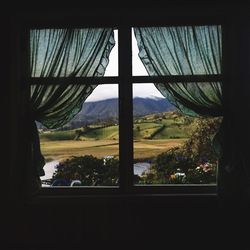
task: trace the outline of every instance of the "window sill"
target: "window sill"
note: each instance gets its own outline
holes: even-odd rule
[[[81,204],[88,202],[121,201],[144,201],[148,202],[163,201],[178,201],[186,200],[187,202],[190,200],[204,200],[217,199],[217,185],[171,185],[163,186],[151,185],[149,186],[135,186],[128,192],[122,192],[119,187],[108,187],[86,188],[71,188],[65,188],[58,187],[54,188],[44,188],[36,195],[30,199],[29,199],[28,203],[32,205],[41,204],[55,204],[59,203],[70,204]]]

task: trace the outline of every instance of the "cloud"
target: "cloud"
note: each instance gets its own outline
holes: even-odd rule
[[[112,98],[118,98],[118,84],[103,84],[105,85],[100,85],[96,87],[96,88],[86,101],[95,101],[107,99]],[[142,97],[147,98],[164,97],[160,93],[155,87],[154,84],[146,83],[148,84],[141,83],[139,84],[133,84],[133,97]],[[133,76],[146,76],[148,75],[138,55],[138,49],[136,40],[132,31],[132,56]],[[111,52],[108,65],[104,76],[118,76],[118,33],[116,29],[114,32],[116,44]]]
[[[96,87],[95,89],[86,101],[88,102],[101,100],[113,98],[118,98],[118,84],[104,84]],[[153,98],[162,97],[163,97],[153,84],[149,83],[145,84],[141,83],[139,84],[133,84],[133,97]]]

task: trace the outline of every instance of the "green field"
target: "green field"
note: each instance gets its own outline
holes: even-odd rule
[[[92,155],[99,158],[110,155],[117,156],[119,155],[119,145],[117,140],[90,140],[82,141],[64,140],[59,141],[41,141],[41,149],[43,154],[47,160],[63,160],[69,158],[73,156]],[[146,158],[150,158],[155,156],[165,151],[170,148],[181,145],[185,140],[183,139],[169,139],[165,140],[143,140],[134,142],[134,159]]]
[[[118,141],[114,140],[96,140],[76,141],[72,140],[50,141],[42,141],[41,139],[41,148],[42,152],[46,159],[55,160],[61,160],[65,159],[70,158],[73,156],[92,155],[100,158],[104,156],[110,155],[114,155],[114,156],[118,155]]]
[[[118,125],[105,126],[99,125],[101,126],[88,126],[88,128],[81,128],[72,130],[60,131],[48,131],[40,132],[41,149],[43,154],[48,161],[53,159],[60,160],[72,157],[72,156],[91,155],[98,157],[103,157],[109,155],[118,156],[119,148],[119,142]],[[135,119],[133,132],[134,134],[134,159],[151,158],[173,147],[181,145],[189,136],[194,127],[194,118],[187,118],[175,112],[168,112],[155,115],[151,115]]]

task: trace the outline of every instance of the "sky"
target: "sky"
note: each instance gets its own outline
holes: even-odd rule
[[[118,85],[110,84],[101,85],[97,86],[90,96],[85,100],[88,102],[92,101],[96,101],[105,99],[118,97]],[[145,84],[139,83],[141,84],[133,84],[133,97],[162,97],[159,91],[155,88],[154,84],[149,83]],[[114,31],[116,44],[112,50],[110,54],[109,61],[105,74],[105,76],[118,76],[118,34],[117,30]],[[132,31],[132,55],[133,75],[138,76],[143,76],[148,75],[141,61],[138,56],[138,50],[135,37]]]

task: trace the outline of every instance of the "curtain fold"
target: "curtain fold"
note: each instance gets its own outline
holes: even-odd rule
[[[222,51],[221,26],[186,26],[184,27],[151,27],[133,28],[139,49],[139,56],[150,76],[179,75],[202,75],[221,74]],[[216,116],[223,116],[222,97],[222,87],[220,82],[216,82],[198,83],[194,82],[190,83],[179,83],[155,83],[156,88],[174,105],[182,112],[189,115]]]
[[[150,27],[134,28],[134,33],[136,38],[139,51],[139,56],[147,71],[150,76],[182,75],[180,76],[191,75],[217,75],[221,74],[222,55],[222,49],[221,26],[186,26],[184,27]],[[155,83],[156,87],[164,97],[165,97],[179,110],[184,114],[192,116],[215,117],[224,116],[225,112],[223,103],[222,86],[222,82],[182,82],[170,83],[167,82],[163,83]],[[212,143],[215,151],[219,155],[220,163],[228,165],[228,156],[225,152],[225,136],[224,129],[227,124],[224,119],[219,130],[213,139]]]
[[[30,77],[38,77],[38,84],[31,85],[30,108],[33,121],[38,121],[46,127],[50,129],[54,129],[64,125],[72,119],[81,109],[83,103],[92,92],[97,85],[77,84],[74,83],[74,77],[102,77],[109,62],[109,55],[115,44],[113,28],[88,28],[84,29],[52,29],[30,30]],[[45,162],[41,154],[39,139],[36,135],[37,133],[33,131],[32,136],[33,140],[32,145],[33,159],[40,159],[34,161],[37,176],[44,175],[43,167]],[[53,78],[58,78],[61,77],[67,77],[72,80],[58,84],[53,84]],[[45,84],[39,83],[39,77],[52,78],[51,82]]]

